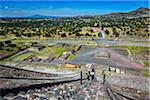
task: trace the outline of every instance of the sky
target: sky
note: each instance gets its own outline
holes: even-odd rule
[[[73,16],[92,15],[101,15],[110,13],[115,12],[126,12],[134,10],[140,7],[144,7],[149,8],[149,1],[147,0],[124,0],[126,1],[120,0],[102,0],[96,1],[98,0],[88,1],[84,0],[80,1],[79,0],[73,1],[69,0],[63,1],[64,0],[50,1],[44,1],[37,0],[39,1],[33,0],[28,0],[24,1],[20,0],[10,0],[12,1],[4,0],[0,0],[0,17],[11,17],[26,16],[30,16],[39,14],[39,15],[58,16]]]

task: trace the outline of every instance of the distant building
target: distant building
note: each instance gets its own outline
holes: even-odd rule
[[[97,35],[98,37],[104,39],[105,38],[104,31],[103,27],[102,26],[100,22],[99,24],[99,31]]]
[[[91,29],[92,31],[97,33],[98,31],[99,33],[99,28],[97,27],[91,27]]]

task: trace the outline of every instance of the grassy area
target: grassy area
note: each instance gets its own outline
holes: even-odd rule
[[[64,47],[50,47],[52,48],[48,47],[46,48],[45,48],[39,51],[33,50],[32,50],[29,52],[27,52],[18,56],[14,55],[6,59],[7,60],[13,59],[18,60],[22,60],[32,55],[34,55],[42,57],[48,57],[50,55],[58,57],[65,51],[68,49]]]
[[[43,57],[47,57],[53,53],[48,49],[50,48],[47,47],[43,49],[38,51],[36,50],[31,50],[30,52],[35,55]]]
[[[148,46],[149,42],[150,41],[134,41],[130,42],[131,41],[127,42],[127,43],[131,44],[129,43],[134,43],[132,44],[137,43],[147,44]]]
[[[148,70],[145,70],[143,71],[144,75],[149,77],[150,75],[150,70],[146,69]]]
[[[143,62],[145,66],[145,67],[149,67],[150,65],[150,61],[146,61],[144,62]]]
[[[54,55],[54,56],[59,57],[61,55],[62,55],[63,52],[67,50],[67,48],[63,47],[52,47],[52,49],[54,52],[53,51]]]
[[[88,44],[92,45],[96,45],[98,44],[94,41],[86,41],[82,44]]]
[[[136,54],[141,53],[149,52],[149,47],[145,47],[137,46],[112,46],[112,48],[123,48],[127,49],[128,48],[132,54]]]
[[[74,54],[70,54],[68,58],[66,59],[72,59],[76,57],[76,55]]]
[[[37,67],[49,69],[61,70],[72,71],[80,71],[80,69],[71,67],[66,67],[62,65],[63,66],[54,66],[56,65],[52,66],[47,65],[35,64],[29,64],[26,66],[27,65],[16,61],[10,61],[12,62],[8,62],[6,63],[10,65],[17,64],[18,66],[21,65],[21,66],[24,65],[24,67],[30,67],[28,68],[33,67]]]
[[[12,52],[5,50],[0,50],[0,53],[3,54],[7,54],[8,55],[12,53]]]
[[[0,58],[2,58],[10,55],[16,52],[14,51],[10,51],[12,52],[4,50],[0,50],[0,56],[1,54]],[[0,61],[5,61],[10,57],[2,59]]]
[[[60,66],[42,66],[49,69],[64,70],[73,71],[77,71],[77,68],[68,67]]]
[[[11,41],[14,43],[18,43],[23,42],[21,43],[26,42],[40,42],[40,40],[36,39],[15,39]]]
[[[23,59],[27,58],[33,54],[30,53],[27,53],[23,54],[19,56],[16,57],[15,60],[25,60]]]
[[[45,48],[39,51],[34,51],[34,53],[38,53],[35,55],[40,56],[46,57],[50,55],[52,53],[47,49],[49,48]]]
[[[149,48],[147,47],[143,47],[135,46],[137,47],[130,46],[126,47],[131,51],[132,54],[136,54],[141,53],[147,51],[148,51]]]
[[[13,59],[18,60],[22,60],[29,57],[29,56],[34,55],[40,56],[43,57],[48,57],[50,53],[48,49],[46,48],[43,49],[39,51],[33,50],[20,55],[19,56],[13,55],[11,57],[4,59],[7,60]]]

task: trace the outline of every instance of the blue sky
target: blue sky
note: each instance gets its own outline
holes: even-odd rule
[[[126,12],[134,10],[140,7],[144,7],[149,8],[149,4],[148,0],[144,1],[145,0],[131,0],[133,1],[128,0],[124,1],[119,0],[115,1],[113,0],[109,0],[103,1],[105,0],[95,1],[88,1],[84,0],[80,1],[73,1],[69,0],[65,1],[59,0],[61,1],[29,1],[31,0],[23,1],[19,0],[15,1],[5,1],[0,0],[0,17],[9,16],[31,16],[37,14],[43,15],[60,16],[69,16],[88,15],[100,15],[109,13],[114,12]]]

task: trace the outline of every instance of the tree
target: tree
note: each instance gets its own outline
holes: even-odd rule
[[[46,33],[45,36],[47,37],[51,37],[51,34],[50,33]]]
[[[79,36],[80,36],[80,33],[77,33],[74,35]]]
[[[68,34],[71,35],[71,33]]]
[[[108,36],[109,34],[109,32],[106,28],[105,32]]]
[[[10,44],[11,47],[16,47],[16,44]]]
[[[7,44],[11,44],[11,42],[12,41],[8,40],[4,42]]]
[[[90,29],[90,32],[94,32],[93,29]]]
[[[113,34],[116,36],[114,37],[117,37],[119,36],[119,33],[115,31],[114,32]]]
[[[147,29],[143,30],[146,32],[149,32],[149,30]]]
[[[137,35],[137,33],[134,33],[134,35]]]
[[[66,37],[66,35],[67,34],[63,33],[62,32],[61,37]]]
[[[4,45],[1,41],[0,44],[0,49],[2,49]]]
[[[90,36],[90,34],[88,33],[86,33],[85,36]]]
[[[126,33],[128,36],[129,32],[129,31],[127,31]]]

